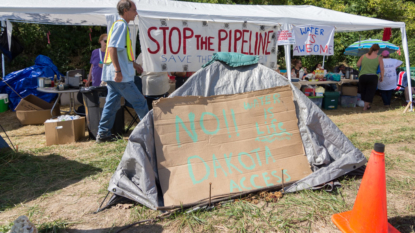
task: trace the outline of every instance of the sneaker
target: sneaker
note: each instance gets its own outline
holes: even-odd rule
[[[96,139],[96,142],[97,144],[107,142],[113,142],[118,140],[120,138],[114,135],[112,135],[107,137],[102,138],[98,136]]]

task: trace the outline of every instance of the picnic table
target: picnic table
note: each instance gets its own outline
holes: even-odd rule
[[[69,93],[70,99],[70,106],[69,111],[61,111],[65,113],[71,114],[72,110],[73,110],[74,113],[78,115],[86,115],[81,113],[76,112],[75,107],[75,93],[79,92],[79,89],[58,90],[56,88],[52,87],[46,87],[44,88],[37,88],[37,92],[38,91],[46,93],[51,93],[58,94],[58,97],[55,102],[51,110],[51,115],[54,119],[53,111],[61,97],[62,94],[65,93]]]
[[[350,79],[342,79],[339,81],[310,81],[302,80],[298,82],[293,82],[293,85],[297,87],[299,89],[301,89],[301,86],[306,85],[318,85],[331,84],[335,84],[340,86],[341,85],[348,83],[357,83],[360,81],[357,79],[354,80]]]

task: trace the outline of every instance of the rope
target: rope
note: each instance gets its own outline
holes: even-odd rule
[[[17,94],[22,100],[24,98],[20,96],[5,80],[3,80],[4,84],[5,82],[7,86],[11,88],[11,90]]]

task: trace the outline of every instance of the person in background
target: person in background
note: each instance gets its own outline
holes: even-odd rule
[[[410,100],[409,95],[409,87],[407,87],[409,86],[405,87],[404,92],[407,105],[408,104]],[[415,92],[415,85],[411,85],[411,89],[412,91],[411,90],[412,96]],[[415,100],[413,99],[411,100],[413,101],[412,104],[413,105],[415,106],[415,102],[414,102]],[[412,79],[411,84],[415,84],[415,83]]]
[[[294,59],[292,62],[293,67],[291,73],[291,74],[295,74],[295,77],[301,79],[304,77],[299,77],[300,75],[300,69],[303,68],[304,72],[304,75],[308,74],[307,73],[306,68],[302,66],[302,61],[298,59]]]
[[[280,68],[279,70],[280,66],[278,64],[277,67],[273,69],[275,72],[280,73]]]
[[[379,44],[373,44],[369,50],[369,52],[361,56],[357,63],[357,67],[361,67],[359,74],[359,87],[361,95],[361,98],[364,102],[364,106],[363,110],[365,111],[371,108],[370,104],[373,102],[373,98],[375,94],[378,81],[382,82],[384,74],[384,66],[382,57],[378,53],[380,49]],[[380,66],[381,73],[379,78],[377,72],[378,66]]]
[[[396,69],[397,68],[401,65],[402,65],[402,61],[395,59],[391,59],[387,50],[384,50],[381,54],[383,58],[384,74],[382,83],[379,79],[377,88],[379,89],[383,102],[385,107],[390,107],[390,104],[393,92],[396,87],[396,82],[397,78]]]
[[[346,67],[342,64],[339,65],[339,66],[335,68],[334,73],[339,73],[343,76],[345,75],[346,71]]]
[[[103,59],[105,56],[105,52],[107,40],[107,34],[103,34],[99,37],[98,42],[100,43],[101,47],[92,51],[90,62],[91,65],[87,81],[85,84],[86,87],[90,86],[91,80],[92,82],[92,86],[100,86],[101,80],[102,71],[103,63]]]
[[[122,96],[132,105],[140,120],[144,118],[148,111],[147,102],[134,83],[135,69],[139,73],[144,72],[134,59],[132,44],[128,23],[137,16],[137,10],[135,4],[132,0],[120,0],[117,5],[117,10],[121,19],[114,22],[109,32],[106,55],[103,62],[104,63],[102,76],[102,80],[107,83],[108,92],[98,129],[98,135],[96,139],[96,143],[115,141],[117,137],[111,134],[111,130],[114,124],[117,111],[120,107],[120,100]]]
[[[172,72],[172,75],[175,76],[176,83],[175,84],[175,88],[176,90],[182,86],[195,72]]]
[[[321,63],[317,63],[313,68],[313,71],[318,70],[316,69],[323,70],[322,64]]]
[[[143,71],[141,76],[142,82],[142,93],[146,98],[149,111],[152,109],[152,102],[162,97],[168,97],[168,91],[170,88],[169,78],[167,72],[149,72]],[[143,56],[141,52],[135,61],[140,67],[142,70],[143,62]]]

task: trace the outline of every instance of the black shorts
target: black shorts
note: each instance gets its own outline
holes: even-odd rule
[[[367,74],[369,75],[363,75],[359,77],[359,86],[361,97],[361,99],[365,102],[373,103],[373,98],[375,95],[376,90],[378,82],[378,77],[377,75],[373,75]]]

